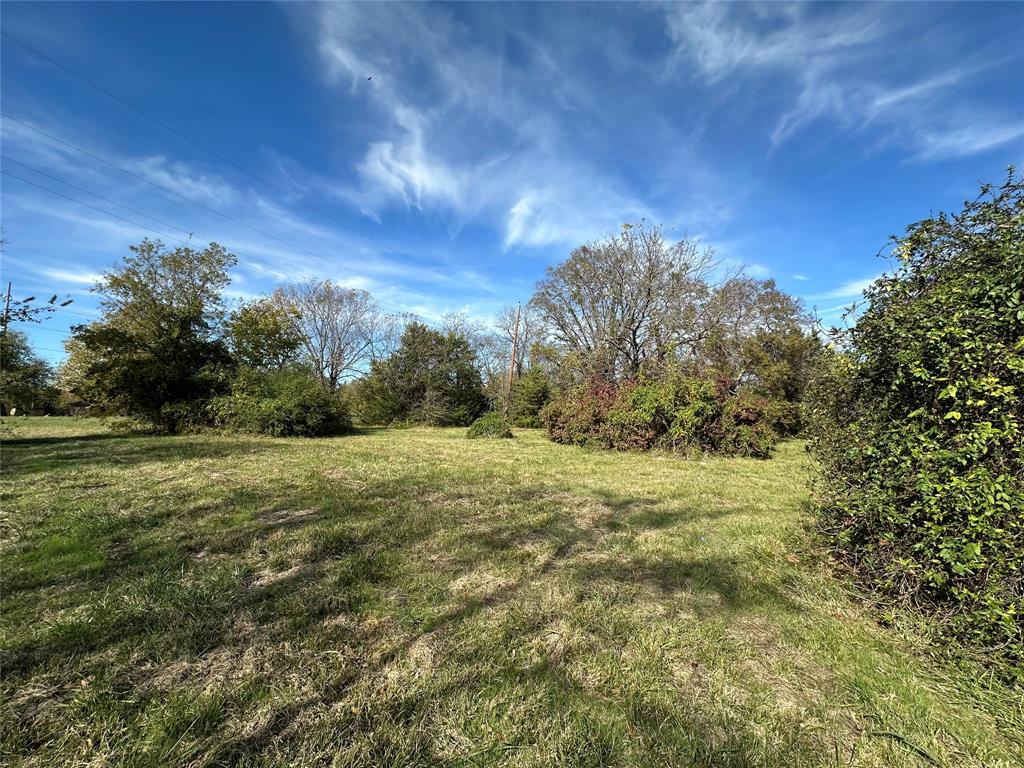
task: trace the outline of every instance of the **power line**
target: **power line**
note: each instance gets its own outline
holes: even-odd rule
[[[65,180],[5,155],[3,159],[20,165],[38,174],[103,201],[157,222],[184,233],[188,231],[184,228],[128,206],[73,184]],[[189,245],[189,240],[134,222],[85,202],[33,182],[3,170],[4,174],[41,189],[110,216],[131,225],[164,237]],[[346,265],[338,264],[325,257],[310,251],[310,253],[337,268],[344,269],[377,282],[376,278]],[[281,270],[280,266],[251,254],[238,254],[243,256],[247,259],[263,264],[276,271]],[[136,177],[156,187],[202,207],[208,208],[157,184],[151,182],[141,177]],[[400,313],[407,312],[405,308],[375,299],[382,306],[387,307]],[[100,160],[120,170],[124,170],[113,164],[82,150],[67,142],[62,142],[75,149]],[[214,241],[198,236],[198,239],[209,244]],[[398,286],[387,284],[382,284],[386,287],[401,290]],[[283,240],[288,247],[297,248]],[[21,123],[28,127],[35,129],[25,123]],[[4,114],[5,119],[14,119],[8,117]],[[40,130],[43,135],[50,135]],[[134,176],[130,171],[123,171]]]
[[[46,327],[41,325],[30,325],[31,330],[52,333],[59,333],[67,336],[71,335],[71,331],[62,329]],[[24,333],[28,333],[25,328],[19,329]]]
[[[61,178],[57,177],[7,155],[0,155],[0,159],[17,164],[39,175],[96,198],[167,226],[187,234],[188,231],[178,226],[125,205],[73,184]]]
[[[138,228],[185,243],[186,241],[173,235],[156,230],[137,223],[95,206],[23,178],[4,169],[0,169],[0,173],[42,190],[79,204]]]
[[[17,123],[60,144],[64,145],[157,189],[187,202],[237,225],[245,227],[263,236],[276,241],[288,247],[325,261],[333,266],[342,268],[371,280],[377,281],[373,276],[351,267],[341,265],[328,258],[308,249],[293,244],[281,238],[190,198],[172,189],[168,188],[102,157],[23,121],[0,112],[0,116]]]
[[[199,236],[194,232],[190,232],[183,227],[173,223],[123,204],[109,198],[105,198],[91,190],[74,184],[67,180],[38,169],[28,164],[5,155],[0,157],[8,163],[14,163],[51,180],[69,186],[73,189],[109,204],[143,217],[188,234],[189,240],[194,238],[199,241],[207,244],[214,243],[210,239]],[[241,255],[248,259],[264,264],[272,269],[281,269],[281,266],[260,258],[251,254],[243,254],[240,250],[237,255]],[[173,239],[188,246],[189,241],[178,238]],[[390,288],[397,288],[397,286],[386,286]],[[166,237],[173,238],[169,233]],[[391,307],[395,310],[399,307]],[[152,229],[149,231],[156,231],[158,230]],[[345,267],[339,264],[343,269]],[[377,302],[383,304],[383,302]]]
[[[431,269],[436,269],[437,267],[365,233],[322,209],[307,202],[301,197],[282,188],[263,177],[251,171],[179,130],[171,126],[64,65],[56,61],[30,45],[4,31],[0,31],[1,34],[37,56],[127,108],[239,171],[258,181],[282,195],[327,218],[347,230],[385,249]],[[454,278],[458,282],[477,290],[482,290],[497,295],[497,293],[489,288]]]

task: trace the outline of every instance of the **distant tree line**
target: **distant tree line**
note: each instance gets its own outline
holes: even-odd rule
[[[98,281],[102,318],[76,327],[66,343],[67,357],[56,376],[44,364],[35,389],[63,408],[129,416],[139,424],[168,432],[215,427],[273,434],[332,434],[345,431],[353,422],[466,426],[488,411],[502,411],[521,427],[547,426],[554,439],[624,448],[689,448],[766,455],[775,436],[799,429],[798,405],[818,343],[800,303],[771,283],[736,274],[711,278],[721,271],[712,254],[691,240],[669,241],[659,227],[643,222],[574,250],[566,261],[548,270],[531,300],[519,309],[507,307],[489,324],[451,313],[432,326],[412,316],[387,314],[369,293],[322,279],[280,286],[268,294],[229,308],[224,298],[235,257],[217,243],[200,250],[144,240]],[[702,411],[701,434],[684,434],[685,409]],[[732,438],[716,437],[726,418],[732,419]],[[24,359],[26,350],[12,346],[6,357]],[[658,401],[633,407],[642,392]],[[324,413],[315,420],[301,414],[312,408]],[[590,412],[589,425],[575,417]],[[514,385],[506,392],[510,366]]]

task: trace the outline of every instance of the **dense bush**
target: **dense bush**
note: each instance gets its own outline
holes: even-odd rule
[[[513,436],[511,431],[500,414],[495,412],[490,412],[476,419],[471,425],[467,431],[467,438],[479,438],[483,437],[492,438],[512,438]]]
[[[465,337],[453,332],[442,333],[417,322],[411,322],[406,326],[396,350],[388,359],[372,362],[369,374],[350,387],[348,396],[357,403],[357,414],[364,423],[387,424],[419,424],[435,426],[468,426],[486,410],[487,403],[475,353]]]
[[[596,382],[570,390],[544,408],[541,417],[552,439],[558,442],[630,450],[646,450],[657,448],[679,451],[698,451],[765,458],[769,456],[778,438],[766,419],[768,402],[749,393],[731,394],[724,382],[672,374],[656,379],[625,383],[617,386],[606,382]]]
[[[1012,174],[1007,184],[966,205],[961,214],[927,219],[910,227],[894,248],[900,264],[894,275],[881,277],[866,293],[869,305],[811,387],[807,403],[820,472],[815,499],[824,532],[839,557],[854,566],[867,585],[934,610],[947,630],[980,647],[996,648],[1018,661],[1024,657],[1024,447],[1021,428],[1024,420],[1024,193]]]
[[[515,426],[523,428],[538,428],[542,426],[540,415],[541,411],[551,398],[551,387],[548,377],[542,369],[535,367],[529,369],[515,381],[512,399],[512,418]]]
[[[303,372],[262,373],[249,370],[242,373],[235,382],[231,394],[215,398],[209,404],[208,415],[214,426],[238,432],[274,436],[295,436],[312,437],[336,435],[350,431],[352,426],[347,409],[338,395],[325,388],[320,381]]]

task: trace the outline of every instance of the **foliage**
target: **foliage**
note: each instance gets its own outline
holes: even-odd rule
[[[9,413],[13,407],[22,412],[31,409],[43,409],[52,410],[55,406],[58,394],[53,385],[54,372],[49,363],[35,355],[25,334],[15,329],[0,333],[0,407],[3,413]]]
[[[697,451],[763,458],[769,457],[778,438],[766,420],[767,401],[750,393],[731,394],[725,382],[676,374],[620,384],[598,381],[570,390],[544,408],[541,417],[552,439],[558,442],[630,450],[648,450],[656,448],[677,451]]]
[[[325,388],[321,382],[302,371],[283,371],[267,372],[248,369],[241,372],[234,382],[230,394],[214,398],[209,405],[209,419],[214,426],[237,432],[278,437],[292,436],[315,437],[339,435],[351,430],[352,426],[348,411],[338,395]]]
[[[1021,439],[1024,416],[1024,187],[1012,171],[1002,188],[985,187],[982,196],[954,216],[941,215],[915,223],[894,244],[900,267],[866,290],[867,307],[850,332],[839,338],[840,350],[829,356],[811,390],[808,404],[820,474],[815,493],[822,529],[839,557],[853,565],[866,583],[882,591],[935,610],[946,628],[978,647],[995,648],[1018,661],[1024,658],[1024,443]]]
[[[280,370],[294,360],[303,343],[303,336],[297,331],[295,310],[266,298],[260,298],[244,304],[230,314],[227,324],[227,331],[233,356],[239,365],[255,369]]]
[[[567,261],[548,269],[531,302],[555,337],[568,351],[580,354],[589,372],[612,380],[636,376],[644,365],[662,356],[668,347],[689,338],[695,312],[709,291],[705,279],[712,265],[710,250],[701,252],[695,241],[685,239],[672,243],[665,238],[660,227],[642,221],[635,225],[623,225],[621,232],[574,249]]]
[[[78,395],[106,411],[131,416],[172,432],[195,426],[195,421],[202,418],[203,402],[225,389],[232,362],[227,346],[220,337],[223,320],[223,290],[229,282],[227,271],[236,258],[214,242],[201,252],[183,246],[168,252],[160,242],[146,241],[129,248],[130,254],[119,267],[107,272],[94,290],[104,296],[102,303],[103,319],[74,329],[73,343],[77,349],[78,379],[84,390]]]
[[[514,381],[513,387],[511,412],[514,425],[523,428],[537,428],[542,426],[540,415],[541,411],[551,398],[552,394],[551,388],[547,374],[540,367],[532,367]]]
[[[472,423],[467,431],[467,438],[512,438],[513,434],[500,414],[496,412],[489,412],[479,417]]]
[[[361,419],[368,423],[390,423],[403,422],[441,426],[468,426],[485,410],[486,404],[481,377],[475,363],[475,355],[467,340],[454,332],[442,333],[417,322],[412,322],[406,326],[396,350],[388,359],[372,362],[370,374],[354,388],[353,394],[359,403],[358,412]]]

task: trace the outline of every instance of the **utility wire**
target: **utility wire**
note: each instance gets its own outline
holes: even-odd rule
[[[149,227],[83,201],[29,180],[5,170],[0,170],[2,174],[96,211],[143,230],[189,245],[189,240]],[[154,220],[179,231],[186,231],[174,225],[114,201],[85,189],[69,183],[55,176],[38,171],[25,163],[15,160],[13,162],[84,193],[137,214]],[[259,262],[275,270],[280,270],[279,266],[249,254],[240,254],[247,259]],[[406,309],[375,299],[379,305],[392,309],[400,313],[407,313]],[[213,242],[200,237],[198,239],[208,243]],[[3,160],[12,161],[9,157],[3,156]]]
[[[103,158],[22,121],[18,120],[0,112],[0,116],[18,123],[48,138],[82,153],[166,193],[170,194],[239,225],[247,227],[262,235],[272,238],[295,250],[302,251],[329,264],[333,267],[348,271],[366,278],[376,283],[381,282],[371,275],[355,268],[338,263],[328,257],[293,244],[204,205]],[[190,232],[181,227],[115,201],[66,181],[13,158],[4,155],[3,159],[17,164],[41,175],[96,198],[162,224],[184,233]],[[127,222],[134,225],[189,245],[188,241],[179,237],[158,231],[133,222]],[[248,254],[246,258],[263,264],[277,271],[281,271],[281,266],[255,256]],[[378,304],[405,313],[406,309],[377,300]],[[392,284],[380,283],[385,287],[400,291],[400,287]],[[101,212],[105,212],[86,203],[80,203]],[[62,194],[44,187],[39,187],[55,194]],[[75,202],[82,202],[64,195],[60,195]],[[198,239],[208,243],[213,241],[200,237]]]
[[[347,230],[385,249],[431,269],[436,269],[437,267],[367,234],[320,208],[309,203],[300,196],[290,192],[242,166],[209,147],[159,119],[55,60],[23,41],[1,30],[0,34],[73,77],[187,142],[290,199],[328,219]],[[482,290],[497,295],[494,290],[456,278],[451,278],[475,290]]]
[[[28,164],[3,154],[0,158],[7,162],[13,162],[35,173],[95,198],[161,224],[186,234],[190,234],[190,238],[209,244],[214,241],[191,232],[180,226],[151,215],[103,196],[34,167]],[[237,255],[243,255],[247,259],[261,263],[275,270],[279,270],[280,266],[251,254],[241,254],[239,251]],[[189,241],[181,238],[175,238],[187,245]],[[389,287],[397,289],[397,286],[390,285]],[[344,265],[335,265],[344,269]]]
[[[62,329],[47,327],[40,325],[31,325],[27,327],[34,331],[40,331],[50,333],[59,333],[67,336],[71,335],[71,331]],[[23,333],[28,331],[24,328],[20,328]]]
[[[0,173],[42,190],[79,204],[98,212],[112,217],[130,225],[180,242],[187,243],[187,241],[170,234],[153,229],[124,218],[118,215],[97,207],[36,183],[12,173],[4,169],[0,169]]]

